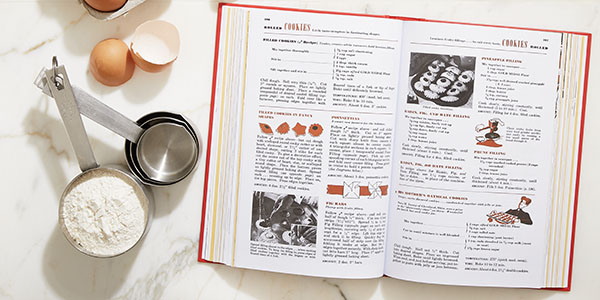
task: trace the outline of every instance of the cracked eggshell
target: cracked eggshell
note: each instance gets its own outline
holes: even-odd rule
[[[174,25],[168,22],[160,20],[152,20],[139,25],[136,29],[131,42],[130,48],[135,64],[143,70],[149,72],[160,72],[173,62],[177,58],[180,47],[180,39],[178,30]]]

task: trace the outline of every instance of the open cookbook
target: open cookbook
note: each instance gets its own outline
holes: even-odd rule
[[[345,278],[371,278],[383,276],[425,283],[482,286],[570,289],[581,150],[591,34],[456,23],[399,17],[365,15],[229,4],[220,4],[219,11],[199,255],[199,261],[220,263],[236,267],[314,276]]]

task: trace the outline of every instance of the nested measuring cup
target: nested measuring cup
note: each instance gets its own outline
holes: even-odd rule
[[[200,152],[200,141],[191,122],[182,115],[169,112],[156,112],[145,115],[136,122],[131,120],[74,85],[72,89],[76,103],[81,113],[85,116],[125,138],[125,154],[129,168],[143,183],[156,186],[170,185],[180,181],[192,173],[196,166]],[[36,83],[47,95],[49,91],[43,87],[44,76],[38,76]]]
[[[173,184],[182,180],[190,174],[196,167],[200,151],[200,143],[192,123],[186,118],[179,114],[168,112],[154,112],[144,116],[135,122],[91,96],[81,89],[74,87],[74,94],[83,115],[87,116],[91,119],[125,138],[125,153],[129,167],[140,180],[146,184],[160,186]]]
[[[156,186],[162,186],[171,184],[182,180],[195,168],[199,152],[191,154],[184,149],[179,150],[184,152],[184,155],[171,155],[162,151],[154,151],[145,153],[130,140],[125,140],[125,148],[126,160],[132,172],[140,178],[143,178],[143,182]],[[190,136],[195,142],[198,149],[202,147],[200,140],[196,134],[196,130],[192,122],[184,116],[176,113],[162,111],[146,114],[135,122],[143,129],[154,128],[160,128],[156,134],[162,134],[163,138],[158,140],[164,144],[174,144],[176,140],[181,140],[182,136],[173,135],[169,134],[168,127],[163,127],[167,124],[177,125],[188,131],[190,135],[184,138],[191,142]],[[167,163],[161,166],[163,170],[149,169],[145,166],[152,165],[147,162],[141,163],[145,160],[156,160],[157,157],[162,159],[165,158],[173,160],[171,163]],[[158,149],[166,147],[158,145]]]
[[[45,85],[50,94],[55,98],[59,111],[75,153],[82,173],[76,176],[66,187],[61,197],[59,205],[59,222],[61,230],[71,245],[84,254],[95,257],[112,257],[120,255],[130,250],[141,241],[148,231],[154,210],[153,195],[150,189],[144,185],[123,166],[115,165],[99,166],[96,161],[75,100],[64,66],[58,66],[54,57],[52,69],[46,70],[45,75],[46,80]],[[72,189],[80,183],[80,179],[102,173],[117,177],[128,185],[132,187],[144,211],[144,229],[137,239],[114,252],[95,252],[93,247],[81,243],[74,238],[64,219],[65,199]]]

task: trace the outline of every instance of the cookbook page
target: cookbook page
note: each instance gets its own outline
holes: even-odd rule
[[[562,34],[557,33],[432,22],[406,22],[404,28],[400,82],[400,96],[397,117],[385,273],[392,277],[423,282],[444,284],[519,287],[541,287],[544,274],[549,206],[551,195],[557,81]]]
[[[383,18],[279,10],[249,9],[247,61],[243,114],[239,194],[233,266],[297,274],[347,278],[382,277],[391,168],[392,138],[395,117],[402,22]]]

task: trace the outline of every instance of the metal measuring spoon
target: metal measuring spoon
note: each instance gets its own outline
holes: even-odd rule
[[[128,251],[137,245],[148,232],[153,213],[153,196],[151,191],[134,177],[127,169],[119,165],[112,165],[100,167],[97,163],[90,145],[88,137],[84,127],[70,83],[64,66],[59,66],[55,56],[53,59],[53,68],[45,71],[46,78],[50,79],[45,82],[47,89],[51,96],[55,98],[58,109],[77,158],[82,173],[73,178],[66,187],[61,197],[59,205],[59,224],[64,235],[72,246],[84,254],[95,257],[112,257],[120,255]],[[66,197],[73,188],[79,183],[79,179],[90,174],[92,177],[94,172],[109,173],[125,180],[135,189],[147,211],[143,232],[134,244],[124,251],[110,255],[100,255],[87,249],[75,240],[71,235],[64,222],[63,216],[64,202]]]
[[[131,147],[126,141],[125,151],[127,157],[133,147],[136,155],[132,162],[128,161],[131,169],[132,164],[141,169],[143,174],[139,174],[132,168],[135,174],[145,183],[156,185],[168,185],[178,182],[190,174],[195,168],[199,154],[199,141],[191,126],[182,126],[169,120],[160,123],[160,126],[151,126],[144,128],[77,87],[72,87],[74,96],[81,113],[92,120],[116,133],[131,142]],[[47,89],[47,76],[43,75],[44,69],[35,81],[36,85],[45,93],[51,95]]]

